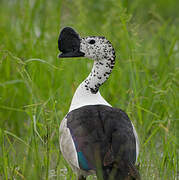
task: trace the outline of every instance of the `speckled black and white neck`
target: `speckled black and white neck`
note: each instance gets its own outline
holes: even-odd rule
[[[70,111],[85,105],[104,104],[110,106],[110,104],[101,96],[99,92],[99,88],[109,77],[115,64],[115,53],[114,49],[111,44],[106,38],[97,36],[88,36],[90,37],[81,38],[80,41],[80,52],[82,52],[85,54],[84,56],[90,59],[94,60],[93,68],[87,78],[80,84],[75,93],[73,97],[69,111]]]
[[[110,42],[103,37],[98,37],[90,36],[92,37],[88,37],[81,39],[81,43],[80,50],[83,52],[85,52],[85,56],[89,58],[94,60],[94,64],[91,72],[84,82],[83,81],[86,90],[89,91],[94,94],[98,92],[99,88],[108,78],[111,73],[115,63],[115,52]]]
[[[108,78],[111,73],[115,63],[115,52],[110,42],[103,37],[89,37],[81,39],[81,45],[80,50],[83,52],[85,52],[85,56],[90,58],[94,60],[94,64],[91,72],[84,82],[87,91],[88,90],[92,92],[90,93],[94,93],[94,94],[98,92],[99,88]],[[94,45],[89,43],[91,42],[93,43],[95,41]]]

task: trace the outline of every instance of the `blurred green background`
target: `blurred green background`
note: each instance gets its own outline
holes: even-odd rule
[[[179,4],[177,0],[157,0],[153,1],[143,0],[92,0],[88,1],[78,0],[0,0],[0,179],[6,180],[13,179],[55,179],[62,180],[75,179],[75,176],[61,155],[59,148],[58,138],[59,134],[58,130],[60,122],[68,111],[71,99],[77,87],[89,73],[92,66],[92,61],[87,59],[75,59],[61,60],[57,58],[58,51],[57,42],[60,29],[66,26],[70,26],[76,29],[82,36],[95,35],[106,36],[113,44],[117,54],[115,67],[110,78],[101,88],[101,93],[110,104],[126,111],[135,125],[140,139],[140,154],[139,159],[141,176],[143,180],[176,180],[179,176],[178,163],[179,143],[178,139],[179,119],[178,113],[179,101],[179,72]],[[93,179],[92,175],[88,180]]]

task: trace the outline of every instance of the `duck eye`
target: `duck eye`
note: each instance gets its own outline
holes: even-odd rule
[[[93,39],[89,41],[89,44],[95,44],[95,40]]]

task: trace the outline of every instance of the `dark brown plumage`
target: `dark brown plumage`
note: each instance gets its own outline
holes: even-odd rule
[[[133,133],[133,128],[131,122],[125,112],[119,109],[107,106],[101,105],[88,105],[80,108],[76,110],[71,111],[67,116],[67,125],[70,130],[77,151],[79,163],[80,168],[84,170],[84,171],[95,170],[97,173],[98,178],[100,178],[98,174],[102,173],[103,180],[139,180],[140,178],[137,168],[135,167],[136,155],[136,142],[135,137]],[[81,176],[79,180],[82,178]]]

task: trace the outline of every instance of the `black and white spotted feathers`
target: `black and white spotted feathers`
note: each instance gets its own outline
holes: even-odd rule
[[[97,93],[99,88],[108,78],[111,73],[115,63],[115,53],[114,48],[113,48],[111,43],[104,37],[96,36],[90,36],[81,39],[80,47],[80,51],[84,53],[85,54],[84,56],[86,57],[94,60],[94,65],[92,70],[85,82],[86,83],[85,88],[86,86],[86,90],[90,90],[93,93]]]

